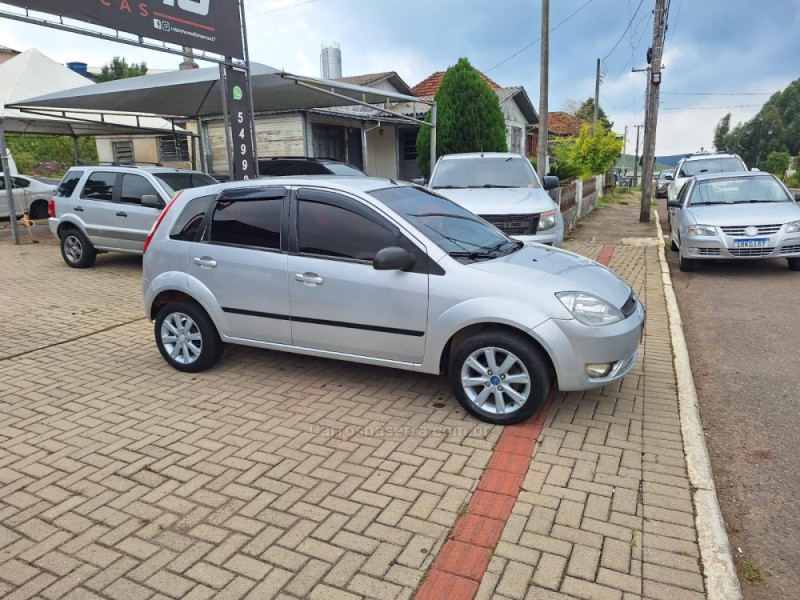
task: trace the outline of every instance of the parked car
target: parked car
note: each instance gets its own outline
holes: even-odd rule
[[[656,190],[655,194],[656,198],[667,197],[667,192],[669,184],[674,178],[674,170],[666,169],[660,172],[656,181]]]
[[[435,374],[447,371],[454,392],[465,410],[484,421],[502,424],[520,422],[537,411],[554,385],[565,391],[600,387],[623,377],[635,363],[644,320],[644,309],[630,287],[609,269],[570,252],[512,239],[465,209],[423,187],[388,179],[314,177],[224,183],[208,188],[186,190],[170,202],[145,243],[143,286],[145,312],[154,323],[155,342],[166,363],[181,371],[198,372],[213,366],[221,356],[224,342]]]
[[[745,163],[738,155],[728,152],[688,154],[678,162],[674,171],[673,180],[667,185],[667,200],[675,200],[683,186],[690,177],[706,173],[733,172],[739,172],[748,171]]]
[[[56,186],[47,184],[30,177],[18,174],[11,177],[16,217],[20,217],[27,210],[31,219],[47,218],[48,214],[48,202],[52,199]],[[9,211],[4,174],[0,171],[0,218],[9,218]]]
[[[366,176],[363,172],[350,164],[332,159],[300,156],[302,157],[286,157],[258,158],[259,175],[272,177],[277,176],[330,175],[351,176]]]
[[[60,241],[62,257],[68,266],[76,268],[88,268],[95,262],[97,252],[111,251],[141,254],[146,237],[167,202],[181,189],[217,184],[216,180],[201,172],[162,167],[108,166],[80,166],[71,168],[63,178],[48,206],[50,230]]]
[[[786,258],[790,270],[800,271],[800,206],[795,202],[800,201],[800,195],[793,198],[787,188],[773,175],[762,172],[741,172],[697,175],[686,182],[677,199],[668,201],[669,218],[672,230],[671,249],[679,252],[679,267],[681,271],[693,271],[698,260],[725,259]]]
[[[564,226],[560,208],[546,192],[559,186],[558,177],[545,177],[543,186],[529,160],[520,154],[484,152],[445,155],[439,158],[432,173],[428,186],[494,225],[508,235],[523,241],[533,241],[560,247],[563,241]]]

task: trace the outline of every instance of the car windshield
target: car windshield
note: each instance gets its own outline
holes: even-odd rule
[[[166,172],[162,173],[153,173],[153,176],[163,184],[167,192],[172,195],[181,190],[185,189],[217,184],[218,181],[205,174],[193,172]]]
[[[698,181],[692,193],[689,203],[691,205],[754,203],[785,202],[793,201],[783,187],[772,176],[760,176],[758,177],[746,177],[718,179],[703,181]]]
[[[659,175],[659,180],[662,181],[666,181],[669,176],[670,180],[672,177],[673,171],[671,170],[664,170],[666,171],[662,171]]]
[[[732,172],[744,171],[747,170],[739,158],[731,157],[718,158],[712,158],[686,161],[681,168],[681,176],[688,177],[705,173]]]
[[[472,260],[478,260],[494,258],[513,252],[523,245],[521,242],[510,239],[497,229],[458,205],[423,188],[408,186],[398,186],[372,191],[371,194],[411,224],[443,250],[452,256]]]
[[[536,188],[541,187],[535,173],[527,159],[521,156],[477,156],[467,158],[443,159],[438,163],[432,177],[431,188],[491,188],[495,187]]]
[[[324,163],[324,166],[331,171],[334,175],[349,176],[359,176],[363,177],[366,176],[363,172],[358,169],[347,164],[339,163]]]

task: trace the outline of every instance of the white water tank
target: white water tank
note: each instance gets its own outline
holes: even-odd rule
[[[323,42],[321,46],[322,47],[320,60],[321,76],[324,79],[338,79],[342,77],[342,66],[340,46],[338,42]]]

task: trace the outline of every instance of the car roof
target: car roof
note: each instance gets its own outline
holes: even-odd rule
[[[501,152],[473,152],[471,153],[465,153],[449,154],[441,156],[439,160],[445,160],[443,159],[452,160],[478,158],[511,158],[509,157],[518,158],[523,157],[519,153]]]
[[[773,174],[763,171],[732,171],[730,172],[706,173],[694,176],[698,182],[719,179],[746,178],[752,178],[765,177],[774,178]]]
[[[704,153],[689,155],[684,158],[685,162],[697,160],[709,159],[724,158],[740,158],[739,156],[733,153],[727,152],[718,152],[714,153]]]
[[[298,186],[311,186],[358,193],[368,192],[391,187],[418,187],[411,183],[397,180],[357,176],[309,175],[311,176],[285,176],[272,178],[268,177],[243,181],[232,181],[191,189],[201,191],[201,193],[219,193],[227,190],[249,188],[256,188]]]
[[[72,170],[99,170],[115,172],[147,172],[155,174],[160,173],[203,173],[194,170],[160,166],[116,165],[76,165],[69,168]]]

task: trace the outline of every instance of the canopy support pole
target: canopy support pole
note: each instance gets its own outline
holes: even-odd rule
[[[436,163],[437,153],[436,142],[437,124],[436,126],[437,118],[437,107],[435,103],[431,106],[431,120],[430,127],[431,125],[430,148],[430,173],[432,173]]]
[[[72,136],[73,141],[74,155],[76,165],[80,165],[80,150],[79,143],[77,134]]]
[[[20,243],[17,225],[16,214],[13,195],[13,185],[10,172],[7,147],[6,145],[4,125],[3,119],[0,119],[0,155],[2,159],[2,163],[3,175],[8,206],[10,224],[12,233],[12,237],[14,245],[19,245]]]

